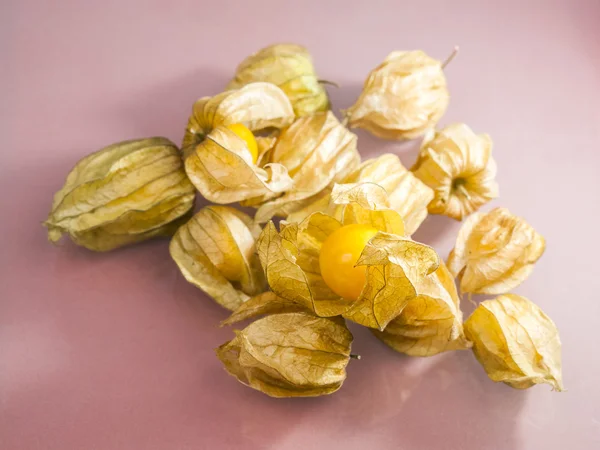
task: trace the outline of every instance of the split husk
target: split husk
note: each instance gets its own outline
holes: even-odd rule
[[[355,104],[345,112],[351,127],[363,128],[377,136],[386,139],[399,140],[416,138],[435,126],[446,110],[449,102],[449,95],[441,62],[430,57],[421,50],[415,51],[398,51],[390,53],[384,61],[372,71],[364,84],[363,91]]]
[[[445,215],[457,220],[461,220],[492,199],[498,197],[498,186],[495,180],[496,172],[496,164],[492,156],[492,142],[490,137],[485,134],[476,135],[466,124],[452,124],[439,131],[428,133],[422,144],[418,160],[411,169],[418,179],[434,190],[434,197],[428,208],[430,213]]]
[[[514,388],[525,389],[541,383],[549,384],[557,391],[564,390],[562,379],[561,362],[561,344],[557,328],[550,318],[536,305],[526,298],[511,293],[481,303],[464,324],[466,335],[473,343],[474,354],[492,381],[503,382]]]
[[[462,322],[462,313],[460,309],[459,299],[453,277],[442,261],[437,270],[417,283],[416,290],[416,296],[407,301],[401,313],[389,323],[383,331],[373,330],[374,335],[396,351],[412,356],[431,356],[446,351],[470,348],[471,344],[465,337]]]
[[[382,329],[401,312],[408,300],[416,295],[416,287],[419,282],[438,268],[439,258],[431,247],[415,242],[404,236],[404,224],[398,212],[390,209],[385,189],[371,183],[349,185],[335,185],[332,194],[332,203],[343,206],[341,221],[320,212],[312,214],[299,224],[283,222],[279,233],[271,221],[264,229],[257,243],[258,253],[271,290],[279,297],[302,306],[322,317],[341,315],[362,325],[378,329]],[[357,264],[367,266],[367,282],[359,298],[353,301],[340,297],[329,288],[323,279],[319,264],[319,254],[321,246],[328,236],[342,226],[355,223],[369,225],[381,231],[366,246]]]
[[[242,383],[273,397],[310,397],[331,394],[339,389],[346,377],[346,367],[350,359],[352,335],[342,321],[322,318],[306,313],[286,313],[267,316],[252,323],[243,330],[236,332],[236,337],[216,350],[227,371]]]
[[[364,161],[358,168],[344,179],[344,183],[363,183],[367,182],[377,184],[386,190],[388,197],[389,207],[399,213],[404,221],[406,235],[412,235],[426,218],[428,212],[427,207],[434,195],[433,190],[424,184],[402,165],[398,156],[391,154],[385,154],[378,157]],[[299,209],[291,213],[288,217],[289,221],[300,221],[312,213],[319,211],[340,219],[343,206],[331,203],[330,189],[311,198]]]
[[[265,222],[276,215],[285,217],[304,206],[306,202],[336,182],[340,182],[360,165],[360,156],[357,149],[357,137],[338,121],[334,114],[329,111],[301,118],[295,121],[291,126],[284,130],[271,151],[271,162],[283,165],[288,170],[294,185],[281,196],[265,203],[258,209],[255,219],[259,222]]]
[[[170,244],[170,254],[187,280],[205,292],[221,305],[230,310],[234,310],[251,297],[265,291],[265,278],[256,253],[256,239],[260,233],[260,229],[249,216],[231,207],[214,205],[203,208],[184,225],[177,230]]]
[[[234,79],[228,84],[228,89],[236,89],[253,82],[270,82],[282,89],[291,101],[296,115],[301,116],[311,115],[318,112],[326,111],[329,107],[329,101],[325,89],[316,75],[311,56],[306,48],[292,44],[277,44],[262,49],[245,59],[237,68]]]
[[[227,125],[242,124],[255,133],[267,132],[271,134],[291,124],[294,119],[293,109],[284,92],[275,85],[268,83],[251,83],[239,89],[227,91],[212,97],[201,98],[194,105],[183,142],[183,148],[185,159],[185,171],[192,182],[204,197],[212,202],[223,204],[237,202],[255,197],[272,198],[292,187],[292,181],[283,165],[274,163],[270,164],[264,163],[264,154],[269,151],[274,142],[272,135],[258,141],[261,167],[253,163],[251,155],[244,140],[228,129]]]
[[[195,192],[183,169],[178,148],[166,138],[156,137],[122,142],[111,145],[80,160],[68,175],[63,187],[55,194],[50,214],[44,224],[48,229],[48,237],[51,242],[57,242],[63,234],[68,234],[75,243],[95,251],[106,251],[157,236],[172,235],[179,223],[193,207]]]
[[[487,213],[475,213],[466,220],[460,229],[455,246],[448,258],[448,268],[454,277],[458,277],[461,291],[465,293],[498,295],[509,292],[523,282],[532,272],[535,264],[545,251],[545,239],[523,219],[513,215],[505,208],[497,208]]]

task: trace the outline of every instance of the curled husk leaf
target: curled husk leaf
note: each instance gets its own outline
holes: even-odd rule
[[[293,181],[293,186],[280,197],[263,204],[257,211],[256,221],[265,222],[275,215],[285,216],[305,206],[306,203],[335,182],[340,182],[360,165],[360,156],[357,150],[357,137],[338,121],[334,114],[329,111],[301,118],[297,120],[281,134],[271,153],[271,162],[283,165],[288,171]]]
[[[481,303],[464,324],[466,335],[473,343],[474,354],[492,380],[496,382],[503,382],[514,388],[525,389],[537,384],[545,383],[551,385],[554,390],[560,391],[564,390],[562,379],[561,362],[561,344],[557,328],[551,319],[536,305],[526,298],[511,293]]]
[[[445,264],[441,262],[437,270],[417,283],[416,288],[417,295],[406,302],[402,312],[388,324],[383,331],[372,330],[377,337],[396,351],[413,356],[430,356],[446,351],[470,348],[471,344],[465,337],[462,322],[462,314],[459,303],[459,299],[454,281]]]
[[[51,242],[57,242],[65,232],[77,244],[96,251],[106,251],[156,236],[171,235],[193,206],[196,191],[184,172],[178,148],[166,138],[157,137],[117,143],[93,153],[79,161],[69,174],[63,187],[55,194],[50,214],[44,224],[48,229],[48,237]]]
[[[345,112],[351,127],[362,128],[381,138],[396,140],[411,139],[422,135],[427,130],[434,127],[446,110],[449,102],[449,95],[441,62],[430,57],[421,50],[415,51],[398,51],[390,53],[384,61],[372,71],[364,84],[363,90],[357,102]]]
[[[535,262],[543,255],[545,248],[545,239],[530,225],[521,218],[513,215],[505,208],[497,208],[487,213],[475,213],[466,220],[460,229],[455,246],[448,258],[448,267],[453,276],[459,278],[461,291],[465,293],[496,295],[506,293],[519,285],[532,273]]]
[[[430,213],[446,215],[457,220],[461,220],[492,199],[498,197],[498,186],[495,180],[496,172],[496,164],[492,156],[492,142],[490,137],[485,134],[476,135],[466,124],[452,124],[439,131],[429,133],[423,141],[417,162],[411,169],[417,178],[434,190],[434,197],[428,207]]]
[[[228,89],[235,89],[251,83],[260,81],[273,83],[283,90],[290,100],[297,116],[309,115],[322,111],[326,111],[329,107],[329,100],[326,92],[316,75],[313,65],[311,56],[306,48],[292,44],[277,44],[262,49],[245,59],[237,68],[234,79],[228,84]]]
[[[340,315],[368,327],[382,329],[401,312],[406,301],[416,295],[416,284],[438,267],[439,258],[432,248],[414,241],[404,236],[404,225],[399,213],[389,208],[389,203],[385,189],[373,183],[335,185],[331,194],[332,202],[337,205],[343,205],[339,220],[320,212],[313,213],[299,224],[283,222],[279,233],[271,221],[264,229],[257,243],[258,253],[270,287],[277,296],[300,305],[323,317]],[[355,301],[342,298],[333,292],[323,280],[319,264],[319,257],[321,246],[331,233],[343,226],[357,223],[371,226],[380,231],[366,246],[357,264],[366,266],[366,284],[359,298]]]
[[[377,158],[367,160],[358,168],[344,179],[344,183],[363,183],[367,182],[374,183],[385,189],[388,195],[389,207],[397,211],[403,218],[406,235],[412,235],[426,218],[428,212],[427,207],[434,195],[433,190],[424,184],[402,165],[398,156],[391,154],[384,154]],[[330,197],[330,190],[325,194],[316,196],[299,209],[288,216],[288,221],[299,221],[314,212],[321,211],[340,219],[342,206],[333,204]]]
[[[170,254],[187,280],[205,292],[221,305],[230,310],[234,310],[251,297],[264,291],[265,285],[264,275],[256,253],[256,239],[260,233],[260,229],[249,216],[231,207],[215,205],[203,208],[184,225],[177,230],[170,243]]]
[[[254,133],[259,132],[278,130],[292,123],[294,116],[291,104],[281,89],[271,83],[253,83],[236,90],[227,91],[213,97],[200,98],[194,105],[183,142],[183,148],[185,160],[185,171],[192,182],[205,198],[216,203],[231,203],[256,197],[271,198],[291,188],[292,181],[283,165],[274,163],[265,163],[265,154],[269,152],[273,142],[273,135],[258,141],[260,166],[253,163],[251,154],[244,140],[226,127],[232,124],[243,124]]]
[[[346,367],[349,361],[352,335],[342,321],[322,318],[306,313],[286,313],[267,316],[252,323],[241,331],[237,331],[234,339],[219,347],[216,352],[228,372],[244,384],[273,397],[310,397],[331,394],[339,389],[346,377]]]

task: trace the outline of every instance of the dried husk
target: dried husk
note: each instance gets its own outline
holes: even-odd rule
[[[545,251],[545,239],[530,225],[521,218],[513,215],[507,208],[497,208],[487,213],[475,213],[466,220],[460,229],[455,246],[448,258],[448,267],[453,276],[458,277],[461,291],[465,293],[496,295],[506,293],[521,284],[532,272],[535,264]]]
[[[316,75],[311,56],[306,48],[293,44],[277,44],[262,49],[245,59],[237,68],[234,79],[228,84],[228,89],[235,89],[253,82],[271,82],[283,90],[290,100],[297,116],[304,116],[327,110],[329,106],[329,100],[326,92]]]
[[[228,372],[244,384],[273,397],[311,397],[330,394],[338,390],[346,377],[346,367],[349,361],[352,335],[343,322],[319,317],[306,313],[286,313],[267,316],[254,322],[241,331],[237,331],[234,339],[219,347],[216,352]]]
[[[117,143],[102,149],[80,160],[68,175],[63,187],[55,194],[50,214],[44,224],[48,229],[48,237],[51,242],[57,242],[63,234],[68,234],[75,243],[95,251],[106,251],[157,236],[172,235],[177,225],[193,207],[195,191],[184,171],[178,148],[166,138],[156,137]]]
[[[402,165],[398,156],[391,154],[384,154],[379,157],[367,160],[357,169],[345,178],[343,182],[351,184],[368,182],[376,184],[385,189],[388,195],[389,207],[399,213],[403,218],[406,235],[412,235],[426,218],[428,211],[427,207],[434,195],[433,190],[424,184]],[[299,209],[288,215],[288,221],[300,221],[314,212],[321,211],[340,219],[342,207],[331,203],[331,189],[313,197]]]
[[[372,71],[364,84],[363,90],[357,102],[345,112],[351,127],[362,128],[381,138],[396,140],[411,139],[422,135],[427,130],[434,127],[446,110],[449,102],[449,95],[441,62],[430,57],[421,50],[415,51],[398,51],[390,53],[384,61]]]
[[[183,142],[183,148],[185,159],[185,171],[192,182],[204,197],[214,203],[226,204],[258,197],[265,199],[273,197],[291,188],[292,181],[283,165],[274,163],[267,165],[265,155],[269,153],[274,142],[274,136],[270,135],[258,140],[259,148],[259,165],[253,163],[251,155],[244,141],[225,126],[238,123],[245,125],[254,133],[267,132],[271,133],[292,124],[294,117],[293,109],[285,93],[275,85],[268,83],[253,83],[236,90],[227,91],[213,97],[202,98],[194,104],[192,116],[190,117]]]
[[[310,309],[304,306],[286,299],[278,296],[273,291],[267,291],[251,298],[243,303],[225,320],[221,322],[221,326],[232,325],[239,322],[250,319],[254,319],[260,316],[285,313],[298,312],[304,312],[311,313]]]
[[[461,220],[476,210],[481,206],[499,195],[498,185],[495,180],[496,172],[496,164],[492,156],[492,142],[490,137],[485,134],[476,135],[467,125],[458,123],[448,126],[439,131],[429,133],[423,141],[418,160],[411,169],[417,178],[434,190],[434,197],[428,207],[430,213],[445,215],[457,220]]]
[[[466,336],[472,341],[474,354],[492,380],[505,383],[513,388],[524,389],[543,383],[549,384],[557,391],[564,391],[561,368],[561,344],[557,328],[550,318],[536,305],[526,298],[511,293],[481,303],[464,324]]]
[[[402,311],[405,302],[416,295],[416,285],[438,266],[439,258],[432,248],[403,236],[404,230],[402,219],[396,211],[390,209],[386,191],[380,186],[370,183],[347,185],[335,185],[332,194],[333,204],[344,205],[339,220],[320,212],[312,214],[299,224],[283,222],[279,233],[271,221],[264,229],[257,243],[257,249],[271,289],[278,297],[298,304],[323,317],[341,315],[364,326],[382,329]],[[342,226],[355,223],[369,225],[381,231],[366,246],[358,264],[367,266],[367,282],[359,298],[355,301],[341,298],[328,287],[322,277],[319,264],[320,249],[327,237]]]
[[[422,279],[416,286],[416,296],[407,301],[401,313],[389,323],[383,331],[372,330],[375,335],[394,350],[412,356],[431,356],[446,351],[470,348],[471,344],[465,337],[462,322],[462,313],[460,309],[460,301],[453,278],[444,263],[440,262],[438,269],[430,275]]]
[[[223,307],[233,311],[252,296],[259,294],[265,290],[265,278],[256,253],[256,239],[260,233],[260,229],[249,216],[231,207],[214,205],[203,208],[184,225],[179,228],[171,240],[170,254],[187,280],[205,292]]]
[[[265,222],[276,215],[285,217],[304,206],[307,201],[336,182],[340,182],[360,165],[360,156],[357,150],[357,137],[338,121],[334,114],[330,112],[320,113],[298,119],[289,127],[283,131],[271,153],[271,162],[283,165],[288,170],[294,185],[281,196],[264,204],[258,209],[255,219],[260,222]]]

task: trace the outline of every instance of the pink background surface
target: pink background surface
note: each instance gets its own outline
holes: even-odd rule
[[[585,449],[600,448],[599,301],[598,246],[600,143],[600,1],[527,2],[273,1],[2,1],[0,8],[1,79],[0,224],[0,447],[4,450],[267,448],[288,449]],[[350,364],[346,385],[332,397],[276,401],[239,384],[223,371],[212,350],[233,335],[216,325],[228,314],[185,281],[168,255],[168,241],[156,241],[106,254],[94,254],[66,242],[57,249],[48,244],[40,223],[48,212],[52,196],[78,158],[105,145],[128,138],[163,135],[180,142],[191,104],[197,97],[220,92],[243,57],[265,45],[280,41],[301,42],[312,50],[320,77],[338,82],[343,87],[330,90],[335,108],[347,107],[355,100],[365,75],[392,50],[421,48],[442,60],[459,43],[462,54],[446,69],[453,101],[441,124],[462,121],[494,138],[501,198],[485,208],[502,205],[527,218],[548,240],[548,249],[529,280],[515,291],[536,301],[555,321],[561,332],[566,393],[552,393],[547,385],[520,392],[490,381],[469,351],[450,353],[427,359],[411,359],[395,353],[355,326],[354,351],[364,357]],[[447,255],[460,224],[444,217],[430,217],[416,236]],[[415,160],[416,143],[390,144],[359,132],[359,146],[364,158],[386,151],[397,152],[408,166]]]

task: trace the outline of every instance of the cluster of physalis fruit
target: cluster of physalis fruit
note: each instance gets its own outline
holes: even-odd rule
[[[449,102],[443,63],[419,51],[393,52],[369,74],[359,97],[340,122],[330,110],[329,99],[307,50],[297,45],[274,45],[244,59],[224,92],[195,101],[181,148],[161,136],[113,144],[82,159],[69,174],[63,188],[56,194],[46,225],[51,242],[67,233],[75,243],[96,251],[106,251],[157,236],[171,236],[170,253],[185,278],[233,313],[223,324],[253,320],[216,351],[226,370],[243,383],[274,397],[315,396],[336,392],[345,380],[352,339],[347,320],[369,328],[374,336],[398,352],[416,356],[428,356],[451,350],[471,349],[491,379],[522,389],[544,382],[562,391],[559,335],[554,324],[532,301],[509,292],[527,278],[546,247],[544,239],[526,222],[503,208],[477,213],[479,207],[498,196],[491,139],[461,123],[435,129]],[[361,161],[353,128],[362,128],[381,138],[399,140],[423,137],[419,157],[413,168],[407,169],[393,153]],[[442,214],[463,222],[454,248],[445,262],[431,247],[410,238],[429,214]],[[481,302],[465,322],[461,314],[459,293],[497,296]],[[193,214],[197,191],[212,204]],[[255,208],[253,216],[226,204]]]

